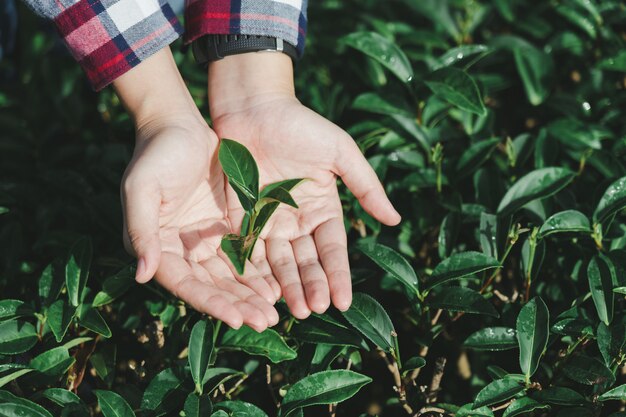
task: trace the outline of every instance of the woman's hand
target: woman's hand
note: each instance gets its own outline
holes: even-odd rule
[[[115,81],[116,90],[133,116],[136,124],[136,145],[133,157],[125,173],[122,186],[122,198],[124,213],[124,232],[127,249],[138,257],[137,282],[147,282],[154,275],[162,286],[198,310],[221,320],[236,329],[245,323],[259,332],[278,322],[278,316],[272,305],[277,296],[262,276],[249,264],[245,277],[239,277],[229,265],[226,256],[218,251],[222,235],[231,231],[226,216],[226,203],[224,177],[217,160],[218,139],[202,118],[187,91],[168,50],[165,54],[159,53]]]
[[[389,201],[380,182],[353,140],[345,131],[304,106],[294,97],[292,63],[286,55],[270,52],[233,55],[209,65],[209,99],[214,129],[221,138],[229,138],[240,142],[250,150],[259,165],[261,185],[292,178],[308,178],[292,192],[299,209],[281,205],[268,223],[255,247],[252,262],[262,274],[278,278],[284,297],[293,315],[298,318],[305,318],[312,312],[323,313],[332,302],[340,310],[348,309],[351,302],[351,279],[348,260],[346,234],[336,180],[339,175],[367,211],[384,224],[395,226],[401,219]],[[240,226],[243,211],[234,192],[228,190],[228,216],[234,227]]]

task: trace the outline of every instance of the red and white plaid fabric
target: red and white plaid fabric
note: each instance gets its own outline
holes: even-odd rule
[[[178,38],[182,32],[182,27],[166,0],[25,0],[36,12],[53,20],[72,54],[83,68],[95,89],[100,90],[117,78]],[[189,42],[205,34],[241,34],[275,36],[295,45],[302,54],[306,25],[306,0],[187,0],[185,13],[187,30],[185,41]]]

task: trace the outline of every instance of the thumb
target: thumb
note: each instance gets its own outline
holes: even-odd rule
[[[341,178],[348,188],[356,197],[365,211],[382,223],[391,226],[396,225],[400,222],[401,218],[400,214],[396,211],[386,194],[382,185],[375,172],[369,164],[352,138],[348,137],[340,143],[342,143],[336,163],[336,172]]]
[[[124,217],[124,237],[126,250],[137,257],[136,281],[140,283],[146,283],[154,276],[159,265],[161,253],[161,245],[159,233],[159,215],[161,200],[159,191],[147,189],[144,184],[133,186],[126,180],[122,189],[122,198]]]

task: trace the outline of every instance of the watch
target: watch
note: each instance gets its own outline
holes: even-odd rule
[[[288,55],[295,62],[297,59],[297,52],[296,47],[280,38],[256,35],[220,35],[210,34],[197,39],[192,42],[192,50],[197,63],[202,65],[206,65],[210,62],[222,59],[227,56],[251,52],[266,51],[273,51],[282,52]]]

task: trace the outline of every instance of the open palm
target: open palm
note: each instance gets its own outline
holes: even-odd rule
[[[296,209],[284,205],[280,206],[263,231],[252,256],[252,264],[267,277],[276,276],[284,297],[293,315],[298,318],[306,318],[312,311],[322,313],[329,307],[331,299],[334,305],[341,310],[347,309],[351,302],[351,280],[348,261],[346,235],[336,179],[339,175],[368,212],[385,224],[393,225],[399,222],[399,216],[388,200],[378,179],[350,136],[343,130],[299,103],[294,97],[285,96],[240,111],[221,115],[213,120],[215,130],[220,137],[237,140],[248,148],[258,162],[261,186],[285,179],[308,178],[291,193],[300,207]],[[230,190],[227,194],[229,218],[235,228],[242,223],[243,211],[234,192]]]
[[[219,249],[222,234],[231,232],[226,217],[226,201],[223,175],[216,156],[217,138],[204,122],[196,119],[185,120],[179,119],[174,123],[160,122],[156,125],[142,127],[137,133],[137,146],[124,178],[122,189],[127,247],[139,257],[137,281],[147,282],[153,275],[162,286],[197,309],[221,320],[232,327],[238,328],[244,323],[259,331],[277,323],[278,316],[273,306],[276,296],[268,284],[252,265],[248,266],[245,277],[238,277]]]

